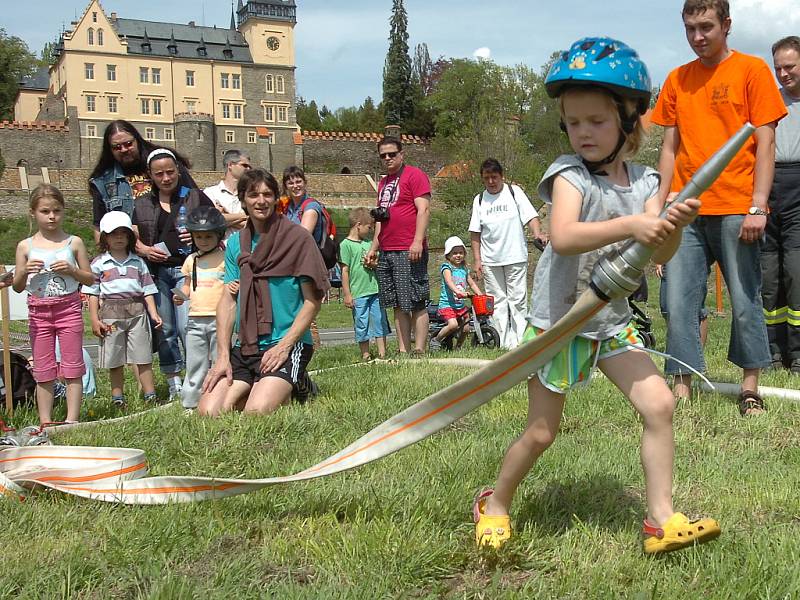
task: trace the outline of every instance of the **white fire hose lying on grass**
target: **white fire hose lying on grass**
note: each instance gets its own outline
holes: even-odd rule
[[[155,504],[216,499],[252,492],[270,485],[311,479],[345,471],[384,457],[430,436],[522,381],[544,365],[581,330],[582,326],[612,299],[629,295],[638,287],[640,278],[653,250],[631,240],[617,251],[598,262],[592,274],[591,286],[564,317],[541,335],[481,367],[478,371],[435,393],[386,421],[344,449],[319,463],[293,475],[252,480],[181,476],[147,477],[147,462],[142,450],[121,448],[61,446],[11,447],[0,451],[0,492],[24,497],[30,489],[40,486],[96,500],[134,504]],[[697,197],[709,187],[755,130],[748,123],[701,167],[673,202],[681,202],[690,197]]]

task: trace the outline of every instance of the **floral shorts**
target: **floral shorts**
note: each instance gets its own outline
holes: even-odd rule
[[[550,361],[535,373],[542,384],[551,391],[562,394],[574,388],[587,384],[598,361],[635,348],[643,348],[645,344],[634,324],[630,323],[613,337],[603,340],[593,340],[577,336]],[[523,343],[532,340],[545,330],[528,325],[523,335]]]

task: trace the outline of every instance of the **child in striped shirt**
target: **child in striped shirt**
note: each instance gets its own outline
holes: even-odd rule
[[[155,401],[156,397],[152,364],[152,341],[149,316],[155,328],[161,328],[161,319],[158,314],[154,297],[158,292],[145,261],[134,253],[136,239],[129,215],[120,211],[110,211],[101,218],[99,246],[104,252],[91,263],[91,269],[96,278],[94,285],[83,287],[82,291],[89,296],[89,306],[93,333],[100,338],[100,368],[109,368],[113,404],[121,408],[125,406],[123,369],[125,364],[136,364],[145,401]]]

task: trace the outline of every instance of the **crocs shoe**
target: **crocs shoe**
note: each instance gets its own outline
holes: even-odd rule
[[[645,554],[656,554],[670,552],[684,548],[691,545],[700,544],[716,539],[721,533],[719,523],[711,518],[704,518],[691,521],[683,513],[675,513],[660,527],[656,527],[646,520],[643,524],[643,550]]]
[[[487,498],[493,493],[493,490],[487,489],[478,495],[473,505],[473,519],[475,523],[475,531],[476,543],[479,548],[489,547],[496,550],[500,548],[510,539],[512,533],[509,515],[504,515],[500,516],[488,515],[484,513]]]

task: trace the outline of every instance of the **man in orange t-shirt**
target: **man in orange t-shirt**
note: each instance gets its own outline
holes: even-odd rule
[[[731,338],[727,359],[744,370],[739,405],[742,416],[764,412],[764,403],[757,393],[759,370],[771,363],[761,298],[760,244],[767,220],[767,202],[773,177],[776,124],[787,112],[769,67],[760,59],[734,51],[726,44],[731,25],[728,0],[686,0],[682,12],[687,40],[698,58],[672,71],[665,82],[652,116],[652,122],[666,127],[658,171],[662,175],[661,193],[663,197],[682,188],[699,166],[746,122],[752,123],[758,130],[711,188],[701,196],[702,205],[697,220],[684,229],[681,245],[669,264],[667,353],[699,371],[705,370],[697,317],[701,307],[711,264],[719,263],[729,292],[732,306]],[[691,375],[677,360],[667,360],[666,373],[675,375],[675,396],[687,398],[690,394]]]

